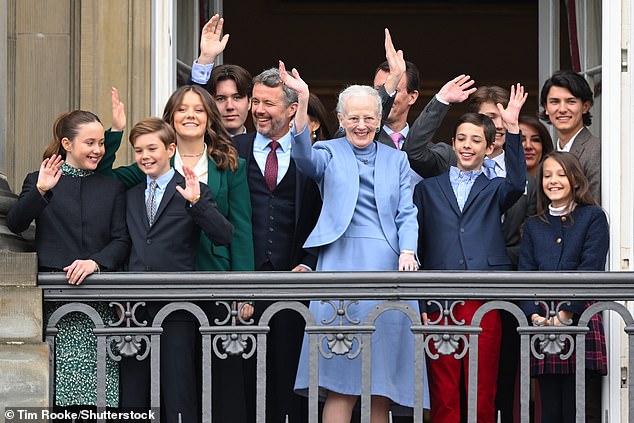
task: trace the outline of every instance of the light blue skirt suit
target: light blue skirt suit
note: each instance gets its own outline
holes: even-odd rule
[[[374,142],[360,150],[343,138],[317,143],[312,147],[306,130],[295,137],[292,149],[292,155],[299,170],[318,182],[323,200],[323,207],[317,224],[303,247],[319,249],[317,271],[379,271],[398,270],[398,261],[401,250],[416,251],[418,230],[416,208],[413,204],[408,162],[405,153]],[[372,337],[372,367],[371,394],[385,396],[401,406],[412,407],[414,403],[414,341],[409,318],[399,311],[392,310],[383,313],[376,321],[376,330]],[[319,355],[319,375],[320,397],[324,398],[327,390],[350,395],[361,395],[361,354],[352,360],[345,355],[334,355],[330,360]],[[297,392],[306,394],[308,385],[308,337],[304,336],[295,387]],[[348,314],[351,320],[357,319],[362,326],[369,311],[382,301],[363,300],[349,305]],[[310,309],[319,325],[335,318],[335,311],[330,304],[312,300]],[[424,380],[424,403],[427,408],[429,401],[426,380]],[[417,301],[407,301],[409,305],[418,312]],[[325,339],[322,346],[323,351],[330,352]],[[331,299],[334,306],[340,305],[338,299]],[[335,319],[330,325],[339,325],[339,319]],[[356,340],[351,351],[359,349]],[[344,326],[352,324],[344,319]]]

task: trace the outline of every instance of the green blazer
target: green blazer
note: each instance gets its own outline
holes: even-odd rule
[[[201,231],[201,237],[196,259],[196,270],[211,271],[254,271],[254,265],[250,196],[247,182],[246,161],[240,157],[238,169],[234,172],[229,169],[223,170],[218,169],[210,159],[208,169],[208,186],[220,212],[233,224],[234,228],[233,238],[230,246],[215,246]],[[96,170],[121,181],[129,188],[145,181],[146,176],[136,163],[113,169],[114,160],[121,143],[123,132],[107,130],[105,136],[105,154]]]

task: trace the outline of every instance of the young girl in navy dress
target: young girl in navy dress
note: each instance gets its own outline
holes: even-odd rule
[[[538,169],[537,179],[543,185],[537,197],[537,216],[530,219],[525,223],[520,252],[519,269],[523,271],[531,270],[550,271],[604,271],[609,244],[609,229],[605,213],[596,203],[589,189],[589,184],[575,155],[564,152],[553,152],[547,156]],[[541,396],[542,423],[575,423],[575,354],[566,360],[561,360],[559,354],[545,354],[544,360],[531,357],[531,374],[537,378]],[[586,337],[586,379],[607,374],[607,358],[601,313],[594,315],[589,323],[589,331]],[[585,301],[555,302],[554,307],[559,306],[558,316],[547,317],[545,305],[524,300],[521,306],[534,325],[560,325],[574,323],[590,303]]]

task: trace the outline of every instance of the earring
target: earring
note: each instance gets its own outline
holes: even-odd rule
[[[312,138],[313,140],[317,140],[317,136],[316,131],[313,131],[312,134]]]

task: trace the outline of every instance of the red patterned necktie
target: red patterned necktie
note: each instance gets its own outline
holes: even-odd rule
[[[393,132],[395,133],[390,134],[390,136],[394,143],[397,149],[401,150],[401,144],[400,146],[401,141],[405,138],[402,134],[398,132]]]
[[[272,141],[268,144],[271,149],[267,156],[265,166],[264,176],[267,186],[272,193],[277,185],[278,165],[278,159],[276,153],[276,149],[281,145],[276,141]]]

